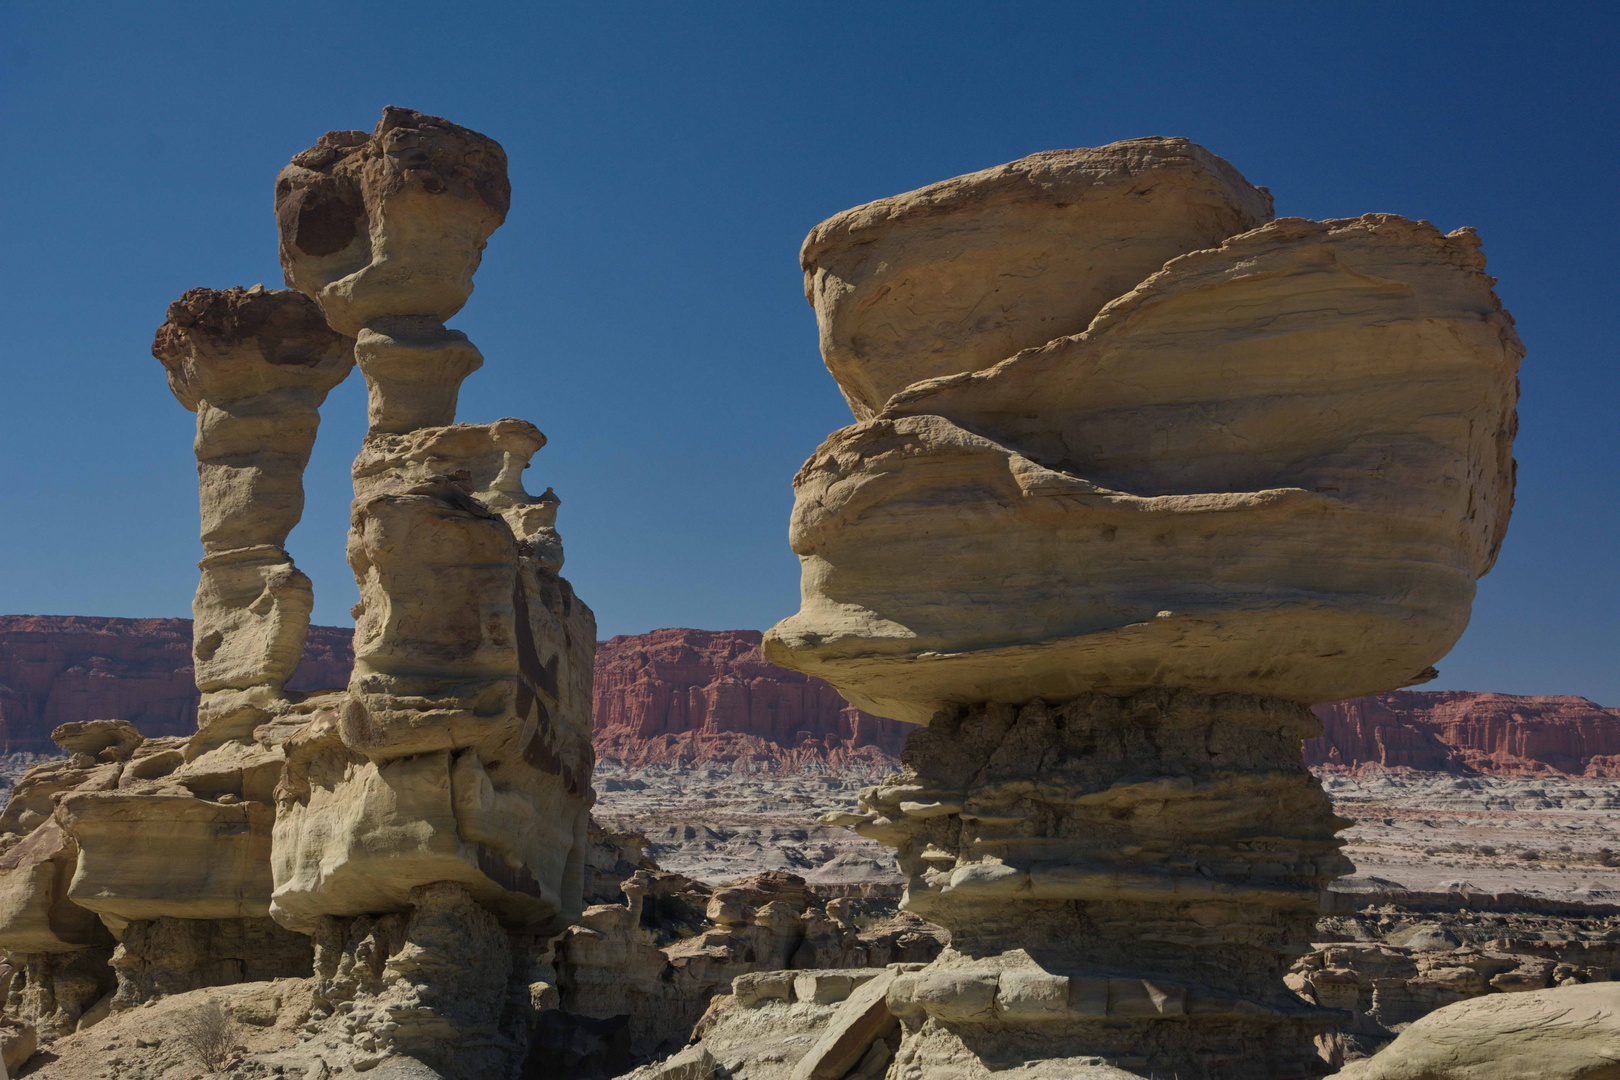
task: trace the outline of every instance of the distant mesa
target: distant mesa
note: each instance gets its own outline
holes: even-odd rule
[[[598,755],[632,766],[707,762],[790,768],[887,764],[898,755],[910,726],[864,713],[847,704],[826,682],[772,665],[760,652],[760,631],[669,628],[599,642],[595,672],[593,741]],[[1315,707],[1325,733],[1305,743],[1305,760],[1313,769],[1404,768],[1464,775],[1620,777],[1620,711],[1573,695],[1526,696],[1460,691],[1398,691]],[[195,730],[196,691],[192,675],[190,619],[0,615],[0,752],[60,753],[48,734],[61,723],[96,718],[126,718],[147,736],[186,735]],[[302,691],[346,685],[352,660],[348,628],[311,626],[302,662],[287,687]]]

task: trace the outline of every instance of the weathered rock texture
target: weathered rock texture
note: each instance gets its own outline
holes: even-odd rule
[[[1322,735],[1305,743],[1306,762],[1313,767],[1357,767],[1365,764],[1468,775],[1620,777],[1620,709],[1605,708],[1582,697],[1553,695],[1528,697],[1489,693],[1398,691],[1314,707],[1325,728]]]
[[[1122,694],[1153,686],[1266,694],[1314,704],[1421,682],[1465,627],[1476,579],[1492,565],[1511,505],[1518,339],[1493,293],[1476,237],[1384,214],[1327,222],[1281,219],[1213,244],[1200,241],[1097,313],[1086,329],[1006,358],[897,388],[876,417],[834,434],[796,476],[791,541],[803,564],[803,609],[765,635],[767,658],[832,681],[854,704],[880,715],[922,722],[946,704],[1070,696],[1090,689]],[[940,224],[927,188],[887,211],[882,229],[899,237]],[[818,312],[826,313],[822,264],[858,247],[859,233],[830,248],[822,226],[807,244],[805,262]],[[974,202],[955,210],[969,234],[978,224]],[[900,303],[879,289],[867,318]],[[952,339],[921,333],[931,352],[953,349]],[[1147,167],[1138,180],[1151,204],[1157,174]],[[1136,142],[1105,149],[1133,161]]]
[[[670,763],[735,762],[860,764],[899,754],[908,726],[858,711],[823,682],[763,660],[757,631],[708,631],[672,628],[598,642],[594,673],[593,739],[598,754],[634,767]],[[1521,696],[1460,691],[1398,691],[1313,707],[1325,730],[1304,744],[1308,766],[1354,768],[1366,764],[1485,776],[1618,776],[1620,767],[1620,711],[1575,696]],[[190,620],[57,616],[0,616],[0,738],[5,752],[57,753],[49,731],[64,722],[110,717],[127,718],[148,736],[181,735],[194,730],[197,693],[192,681]],[[352,668],[351,629],[310,625],[301,662],[285,689],[298,692],[346,685]]]
[[[864,713],[847,704],[827,683],[769,663],[760,652],[761,633],[753,630],[713,631],[674,628],[615,638],[598,644],[594,681],[593,740],[598,754],[634,766],[665,763],[744,762],[768,765],[819,762],[840,766],[898,756],[908,727]]]
[[[802,609],[765,635],[767,658],[829,681],[857,708],[934,727],[910,735],[903,774],[866,795],[851,824],[898,847],[911,907],[953,931],[952,948],[926,970],[896,978],[887,999],[905,1032],[890,1074],[900,1080],[979,1077],[1033,1063],[1019,1075],[1071,1076],[1095,1066],[1211,1080],[1297,1077],[1322,1066],[1314,1040],[1331,1016],[1300,1002],[1281,982],[1291,957],[1304,949],[1322,888],[1349,867],[1333,834],[1342,826],[1301,760],[1300,741],[1320,731],[1308,705],[1424,682],[1466,625],[1477,579],[1494,563],[1512,504],[1519,342],[1486,274],[1477,236],[1385,214],[1331,221],[1271,220],[1271,198],[1218,158],[1182,139],[1144,139],[1037,156],[848,211],[812,230],[801,257],[827,363],[859,422],[833,434],[797,474],[790,540],[802,564]]]
[[[474,426],[453,422],[460,381],[483,361],[465,336],[442,325],[466,301],[485,241],[504,218],[509,199],[504,152],[493,140],[435,117],[389,107],[373,133],[334,132],[295,158],[276,181],[276,206],[287,280],[316,300],[332,326],[357,337],[356,354],[368,384],[370,430],[354,466],[355,493],[348,552],[362,595],[356,610],[355,667],[341,708],[318,716],[291,740],[278,802],[275,845],[276,917],[286,925],[311,931],[321,916],[355,916],[409,910],[414,890],[436,882],[457,881],[509,926],[541,931],[579,912],[592,755],[589,740],[594,618],[559,575],[563,553],[554,526],[558,499],[526,494],[520,476],[545,436],[521,419]]]
[[[174,396],[198,417],[196,442],[204,555],[193,611],[194,680],[201,695],[196,722],[206,743],[247,736],[268,717],[301,659],[313,599],[311,581],[295,567],[283,544],[303,512],[302,478],[319,426],[319,408],[329,391],[346,377],[354,365],[352,341],[328,329],[319,309],[299,292],[255,288],[191,289],[172,305],[154,340],[153,353],[164,364]]]
[[[1369,1060],[1355,1063],[1337,1075],[1344,1080],[1517,1080],[1526,1076],[1546,1080],[1606,1080],[1620,1076],[1620,984],[1602,983],[1467,1000],[1450,1005],[1416,1021],[1388,1047]]]
[[[121,940],[104,976],[117,975],[116,1005],[128,1007],[157,995],[252,978],[298,973],[308,955],[307,942],[269,921],[271,828],[285,726],[273,722],[296,714],[306,696],[284,691],[303,654],[312,590],[282,546],[302,512],[302,473],[314,441],[321,401],[353,366],[349,340],[327,328],[318,309],[299,293],[255,289],[191,290],[172,306],[152,345],[178,400],[198,416],[196,438],[204,555],[194,613],[191,671],[199,697],[194,735],[147,738],[125,719],[94,718],[62,724],[50,736],[71,756],[31,771],[18,785],[0,821],[0,892],[11,902],[0,916],[0,946],[17,955],[86,954],[74,962],[101,972],[110,931]],[[63,1015],[63,976],[55,964],[42,966],[35,995],[18,1006],[49,1027],[41,994],[53,995],[55,1015]]]
[[[340,955],[377,968],[319,1027],[362,1051],[414,1058],[456,1077],[485,1076],[523,1058],[538,1001],[554,981],[543,955],[511,938],[555,933],[581,912],[593,760],[589,731],[595,619],[563,578],[555,494],[527,494],[520,475],[546,438],[525,420],[456,424],[459,384],[484,361],[466,336],[443,325],[467,301],[485,242],[504,219],[510,196],[504,152],[494,140],[436,117],[390,107],[372,132],[330,132],[281,171],[275,197],[286,281],[316,301],[332,328],[355,337],[355,357],[367,381],[369,430],[356,460],[348,560],[359,584],[353,670],[345,693],[288,738],[275,801],[272,914],[282,925],[328,939],[316,967],[341,973]],[[389,946],[364,943],[378,919],[401,923]],[[528,1003],[508,1007],[507,984],[527,986]]]
[[[1327,1026],[1323,1015],[1303,1006],[1282,981],[1292,957],[1308,949],[1322,887],[1351,867],[1338,851],[1337,827],[1326,797],[1299,759],[1299,739],[1316,728],[1308,708],[1272,699],[1150,690],[1126,699],[1090,694],[1061,705],[990,706],[937,720],[908,739],[902,774],[862,795],[863,814],[840,816],[863,834],[896,846],[910,909],[951,931],[952,946],[937,964],[896,984],[890,1004],[915,1037],[900,1051],[900,1066],[931,1075],[958,1042],[986,1065],[1006,1067],[1031,1057],[1103,1056],[1116,1065],[1153,1073],[1195,1058],[1203,1076],[1305,1075],[1312,1038]],[[1005,1028],[1035,1023],[1039,1039],[1007,1039]],[[1121,1021],[1178,1017],[1173,1025]]]
[[[917,967],[939,955],[945,936],[938,928],[908,914],[856,924],[857,901],[819,896],[797,875],[775,872],[750,876],[713,887],[652,867],[637,871],[622,883],[625,903],[592,905],[561,938],[556,951],[561,1005],[573,1016],[620,1024],[625,1060],[664,1053],[684,1043],[713,1000],[739,977],[791,983],[808,971],[824,982],[832,971],[857,971],[856,979],[868,978],[890,963],[907,962]]]

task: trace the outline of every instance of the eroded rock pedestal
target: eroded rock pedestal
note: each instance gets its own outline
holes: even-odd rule
[[[1312,1043],[1330,1020],[1285,989],[1282,976],[1305,945],[1321,888],[1345,869],[1327,800],[1303,767],[1299,742],[1321,730],[1307,706],[1425,681],[1466,625],[1476,579],[1492,566],[1511,510],[1518,340],[1493,292],[1476,236],[1384,214],[1322,222],[1271,218],[1272,200],[1223,160],[1180,138],[1046,153],[844,212],[811,231],[802,258],[826,361],[859,422],[832,435],[797,474],[790,540],[802,563],[802,609],[765,635],[767,658],[827,680],[862,710],[932,726],[909,736],[904,775],[862,797],[864,813],[840,819],[899,848],[911,909],[953,931],[953,948],[926,970],[896,976],[885,1000],[905,1026],[891,1077],[1175,1075],[1185,1080],[1280,1080],[1326,1069]]]
[[[1145,1075],[1182,1068],[1189,1057],[1211,1076],[1306,1076],[1333,1014],[1304,1004],[1282,981],[1292,961],[1308,949],[1322,887],[1350,868],[1333,834],[1342,825],[1300,760],[1299,741],[1319,728],[1306,706],[1236,694],[1209,696],[1183,691],[1145,691],[1125,698],[1092,693],[1060,704],[989,705],[942,716],[908,741],[902,775],[864,795],[856,830],[897,847],[911,910],[952,932],[947,954],[926,970],[898,976],[888,1001],[909,1035],[897,1058],[904,1075],[938,1076],[946,1063],[1008,1069],[1033,1058],[1098,1058]]]

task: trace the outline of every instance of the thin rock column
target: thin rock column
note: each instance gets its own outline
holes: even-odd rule
[[[302,477],[317,433],[320,404],[353,367],[352,340],[329,329],[318,307],[296,291],[255,288],[192,289],[170,306],[167,320],[157,331],[152,353],[165,364],[171,389],[182,404],[197,414],[196,450],[204,556],[193,611],[196,682],[202,696],[197,722],[205,745],[247,736],[266,719],[301,657],[313,599],[310,581],[296,566],[283,545],[303,512]]]

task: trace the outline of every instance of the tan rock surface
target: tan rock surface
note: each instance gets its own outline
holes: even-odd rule
[[[812,229],[801,252],[807,295],[817,312],[823,356],[859,420],[869,419],[895,392],[923,379],[986,368],[1021,350],[1084,330],[1100,309],[1176,256],[1208,247],[1271,220],[1272,197],[1249,184],[1229,163],[1183,138],[1142,138],[1092,148],[1046,152],[845,211]]]
[[[925,381],[900,392],[879,418],[837,432],[799,473],[791,539],[803,565],[804,608],[766,635],[768,658],[829,680],[862,709],[923,723],[944,703],[1066,696],[1096,688],[1119,694],[1155,685],[1262,693],[1313,703],[1352,697],[1420,681],[1466,626],[1475,578],[1491,568],[1511,506],[1516,364],[1523,351],[1490,287],[1476,237],[1386,215],[1330,222],[1279,221],[1175,261],[1105,308],[1084,333],[1029,350],[982,372]]]
[[[1336,1075],[1343,1080],[1523,1080],[1609,1080],[1620,1075],[1620,983],[1596,984],[1482,997],[1447,1006],[1416,1021],[1375,1057],[1354,1063]]]
[[[320,404],[354,366],[351,340],[327,328],[320,309],[298,292],[255,288],[191,289],[172,305],[154,340],[153,353],[165,366],[172,391],[184,407],[197,413],[196,450],[204,551],[199,587],[193,605],[196,682],[202,697],[197,717],[209,743],[246,735],[268,717],[269,707],[293,673],[302,654],[314,594],[309,579],[298,570],[283,545],[303,510],[302,476],[317,434]]]
[[[898,848],[910,908],[951,930],[953,943],[927,970],[896,980],[888,999],[904,1030],[888,1074],[898,1080],[1083,1075],[1101,1068],[1195,1080],[1288,1080],[1320,1070],[1332,1017],[1285,987],[1286,957],[1304,951],[1323,888],[1350,868],[1334,835],[1343,825],[1301,760],[1300,741],[1321,731],[1308,705],[1421,683],[1466,627],[1476,579],[1492,567],[1511,508],[1519,340],[1493,292],[1476,235],[1384,214],[1322,222],[1270,220],[1270,198],[1217,158],[1183,141],[1143,140],[1038,156],[843,213],[812,233],[803,257],[826,360],[859,422],[832,435],[797,474],[790,541],[801,562],[801,610],[765,635],[766,658],[827,680],[858,709],[931,726],[909,735],[902,774],[862,795],[863,814],[826,817]]]
[[[320,919],[403,912],[415,890],[435,882],[458,882],[511,928],[556,929],[580,912],[590,790],[590,680],[595,638],[594,617],[562,577],[554,494],[528,495],[520,475],[546,439],[531,423],[507,418],[485,426],[454,423],[459,385],[483,360],[465,336],[442,325],[466,302],[485,242],[503,220],[510,197],[504,152],[492,139],[435,117],[389,107],[372,135],[337,131],[294,159],[277,180],[277,210],[286,280],[318,302],[332,326],[357,336],[356,354],[368,384],[370,430],[354,466],[355,493],[347,555],[362,593],[356,614],[355,670],[340,708],[320,713],[289,742],[273,846],[276,919],[309,933]]]
[[[289,285],[316,299],[335,329],[352,337],[381,318],[398,315],[431,316],[441,323],[457,313],[470,295],[485,242],[504,220],[511,198],[504,151],[494,140],[443,119],[392,106],[386,108],[373,133],[334,130],[294,158],[277,178],[275,205],[281,240],[281,260]]]
[[[69,900],[69,888],[78,860],[78,845],[52,817],[0,856],[0,948],[9,954],[72,951],[105,941],[105,930],[93,913]]]

